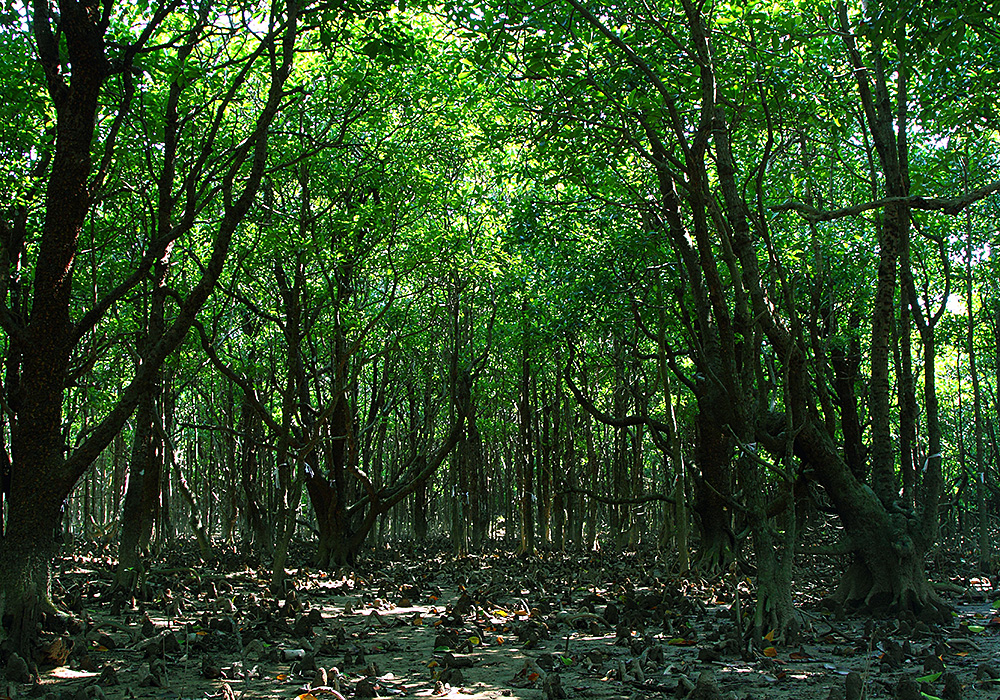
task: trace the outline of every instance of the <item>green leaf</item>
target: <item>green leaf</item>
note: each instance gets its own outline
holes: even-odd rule
[[[914,679],[920,683],[930,683],[936,681],[942,674],[942,672],[936,672]]]

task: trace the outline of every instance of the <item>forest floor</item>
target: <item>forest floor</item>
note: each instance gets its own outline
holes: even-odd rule
[[[209,698],[347,698],[390,697],[417,698],[691,698],[701,700],[869,698],[997,698],[1000,693],[1000,620],[991,604],[1000,594],[956,557],[931,567],[934,580],[949,590],[943,595],[955,609],[954,624],[942,627],[908,617],[865,618],[828,612],[820,604],[844,562],[805,562],[794,588],[804,630],[799,642],[752,648],[738,641],[735,600],[748,615],[754,601],[750,580],[731,575],[713,580],[677,577],[655,552],[619,556],[544,554],[526,560],[502,553],[465,557],[422,551],[369,553],[359,566],[333,574],[302,568],[290,572],[295,591],[279,598],[269,595],[267,571],[248,568],[233,553],[217,564],[193,566],[193,552],[175,551],[156,565],[144,582],[146,601],[104,601],[113,575],[110,557],[79,554],[62,559],[56,583],[57,598],[87,623],[85,631],[46,639],[47,658],[38,658],[30,680],[0,673],[0,698],[44,697],[50,700],[151,698],[175,700]]]

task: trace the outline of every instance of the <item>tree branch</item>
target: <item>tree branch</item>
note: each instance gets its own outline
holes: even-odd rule
[[[655,501],[660,502],[674,503],[676,500],[671,497],[660,494],[651,494],[643,497],[620,499],[613,499],[596,493],[590,490],[581,488],[565,488],[559,492],[560,495],[565,494],[583,494],[601,503],[609,505],[625,505],[630,504],[639,505]]]
[[[581,407],[600,422],[612,427],[620,428],[644,425],[653,429],[665,432],[670,430],[669,426],[646,415],[637,415],[615,418],[597,408],[583,393],[573,379],[571,370],[575,355],[575,349],[570,343],[570,355],[563,373],[564,378],[574,398]]]
[[[808,221],[815,223],[830,221],[857,215],[873,209],[881,208],[893,204],[902,204],[914,209],[926,211],[939,211],[949,215],[956,215],[972,204],[988,197],[1000,190],[1000,181],[995,181],[987,185],[954,199],[932,198],[915,195],[904,197],[889,197],[849,207],[833,210],[821,210],[801,202],[793,200],[789,200],[781,204],[768,207],[771,212],[795,211]]]

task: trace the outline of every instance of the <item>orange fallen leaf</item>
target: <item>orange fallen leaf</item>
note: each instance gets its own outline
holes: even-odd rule
[[[812,658],[808,654],[796,651],[791,653],[789,657],[794,660],[806,660]]]
[[[771,630],[765,635],[764,635],[763,639],[767,641],[774,641],[775,633],[776,635],[776,630]]]
[[[777,651],[775,647],[771,646],[764,649],[762,653],[767,657],[773,658],[777,656]]]

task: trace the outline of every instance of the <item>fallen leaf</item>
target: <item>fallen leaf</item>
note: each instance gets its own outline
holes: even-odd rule
[[[762,653],[767,657],[773,658],[777,656],[777,651],[775,647],[771,646],[764,649]]]
[[[776,632],[776,630],[772,630],[765,634],[763,638],[764,640],[773,642]]]

